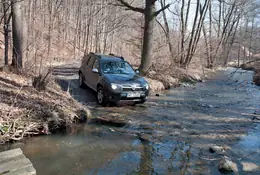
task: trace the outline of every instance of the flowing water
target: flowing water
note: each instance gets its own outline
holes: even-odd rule
[[[230,150],[222,154],[230,157],[238,165],[238,174],[250,174],[245,168],[243,162],[260,165],[260,142],[259,138],[260,126],[257,119],[253,120],[250,114],[257,113],[260,108],[260,89],[252,84],[252,72],[228,68],[217,73],[205,82],[190,86],[183,86],[168,91],[158,97],[152,95],[145,105],[138,106],[106,107],[91,106],[93,117],[115,117],[129,121],[124,127],[103,126],[91,123],[74,126],[67,133],[31,138],[22,143],[17,143],[0,147],[0,151],[19,147],[23,150],[25,155],[31,160],[39,175],[63,175],[68,174],[87,175],[106,174],[104,175],[129,174],[137,175],[142,174],[220,174],[218,170],[218,162],[222,155],[212,154],[207,150],[213,144],[230,146]],[[250,170],[252,174],[260,174],[259,169]]]

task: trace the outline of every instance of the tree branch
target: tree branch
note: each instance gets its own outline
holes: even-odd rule
[[[159,10],[155,12],[154,16],[157,16],[163,11],[170,7],[171,4],[168,4]]]
[[[134,7],[128,3],[123,0],[117,0],[120,4],[117,5],[122,6],[128,8],[125,10],[130,10],[141,13],[144,13],[144,9],[136,7]]]

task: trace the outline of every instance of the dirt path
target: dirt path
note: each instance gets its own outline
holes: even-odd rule
[[[81,88],[79,87],[78,76],[78,71],[80,66],[80,62],[73,62],[75,63],[70,63],[65,65],[57,66],[53,68],[53,74],[55,77],[58,83],[64,91],[69,91],[70,94],[78,101],[85,105],[95,105],[96,103],[96,97],[94,91],[89,88]]]

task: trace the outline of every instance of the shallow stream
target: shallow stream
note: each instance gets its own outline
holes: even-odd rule
[[[245,162],[260,165],[260,124],[257,119],[253,120],[253,113],[259,113],[260,107],[260,88],[252,84],[252,72],[229,68],[217,72],[214,76],[202,83],[198,83],[194,86],[186,85],[168,91],[158,97],[152,95],[145,105],[137,106],[107,107],[90,106],[94,117],[115,117],[120,118],[129,122],[123,127],[116,127],[93,124],[77,125],[70,129],[67,133],[31,138],[22,143],[0,146],[0,151],[20,147],[26,156],[31,160],[39,175],[69,175],[73,174],[82,175],[103,174],[108,175],[125,174],[142,175],[151,174],[174,174],[178,175],[191,174],[221,174],[218,170],[218,162],[222,155],[212,154],[207,150],[213,144],[230,146],[230,150],[222,154],[230,157],[238,165],[238,174],[249,174],[241,162]],[[253,169],[251,174],[260,174],[259,169]]]

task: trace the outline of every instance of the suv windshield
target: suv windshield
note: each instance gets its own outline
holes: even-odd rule
[[[101,69],[104,74],[132,74],[130,75],[135,74],[134,70],[132,68],[129,64],[129,63],[121,61],[116,61],[118,62],[105,62],[101,63]]]

